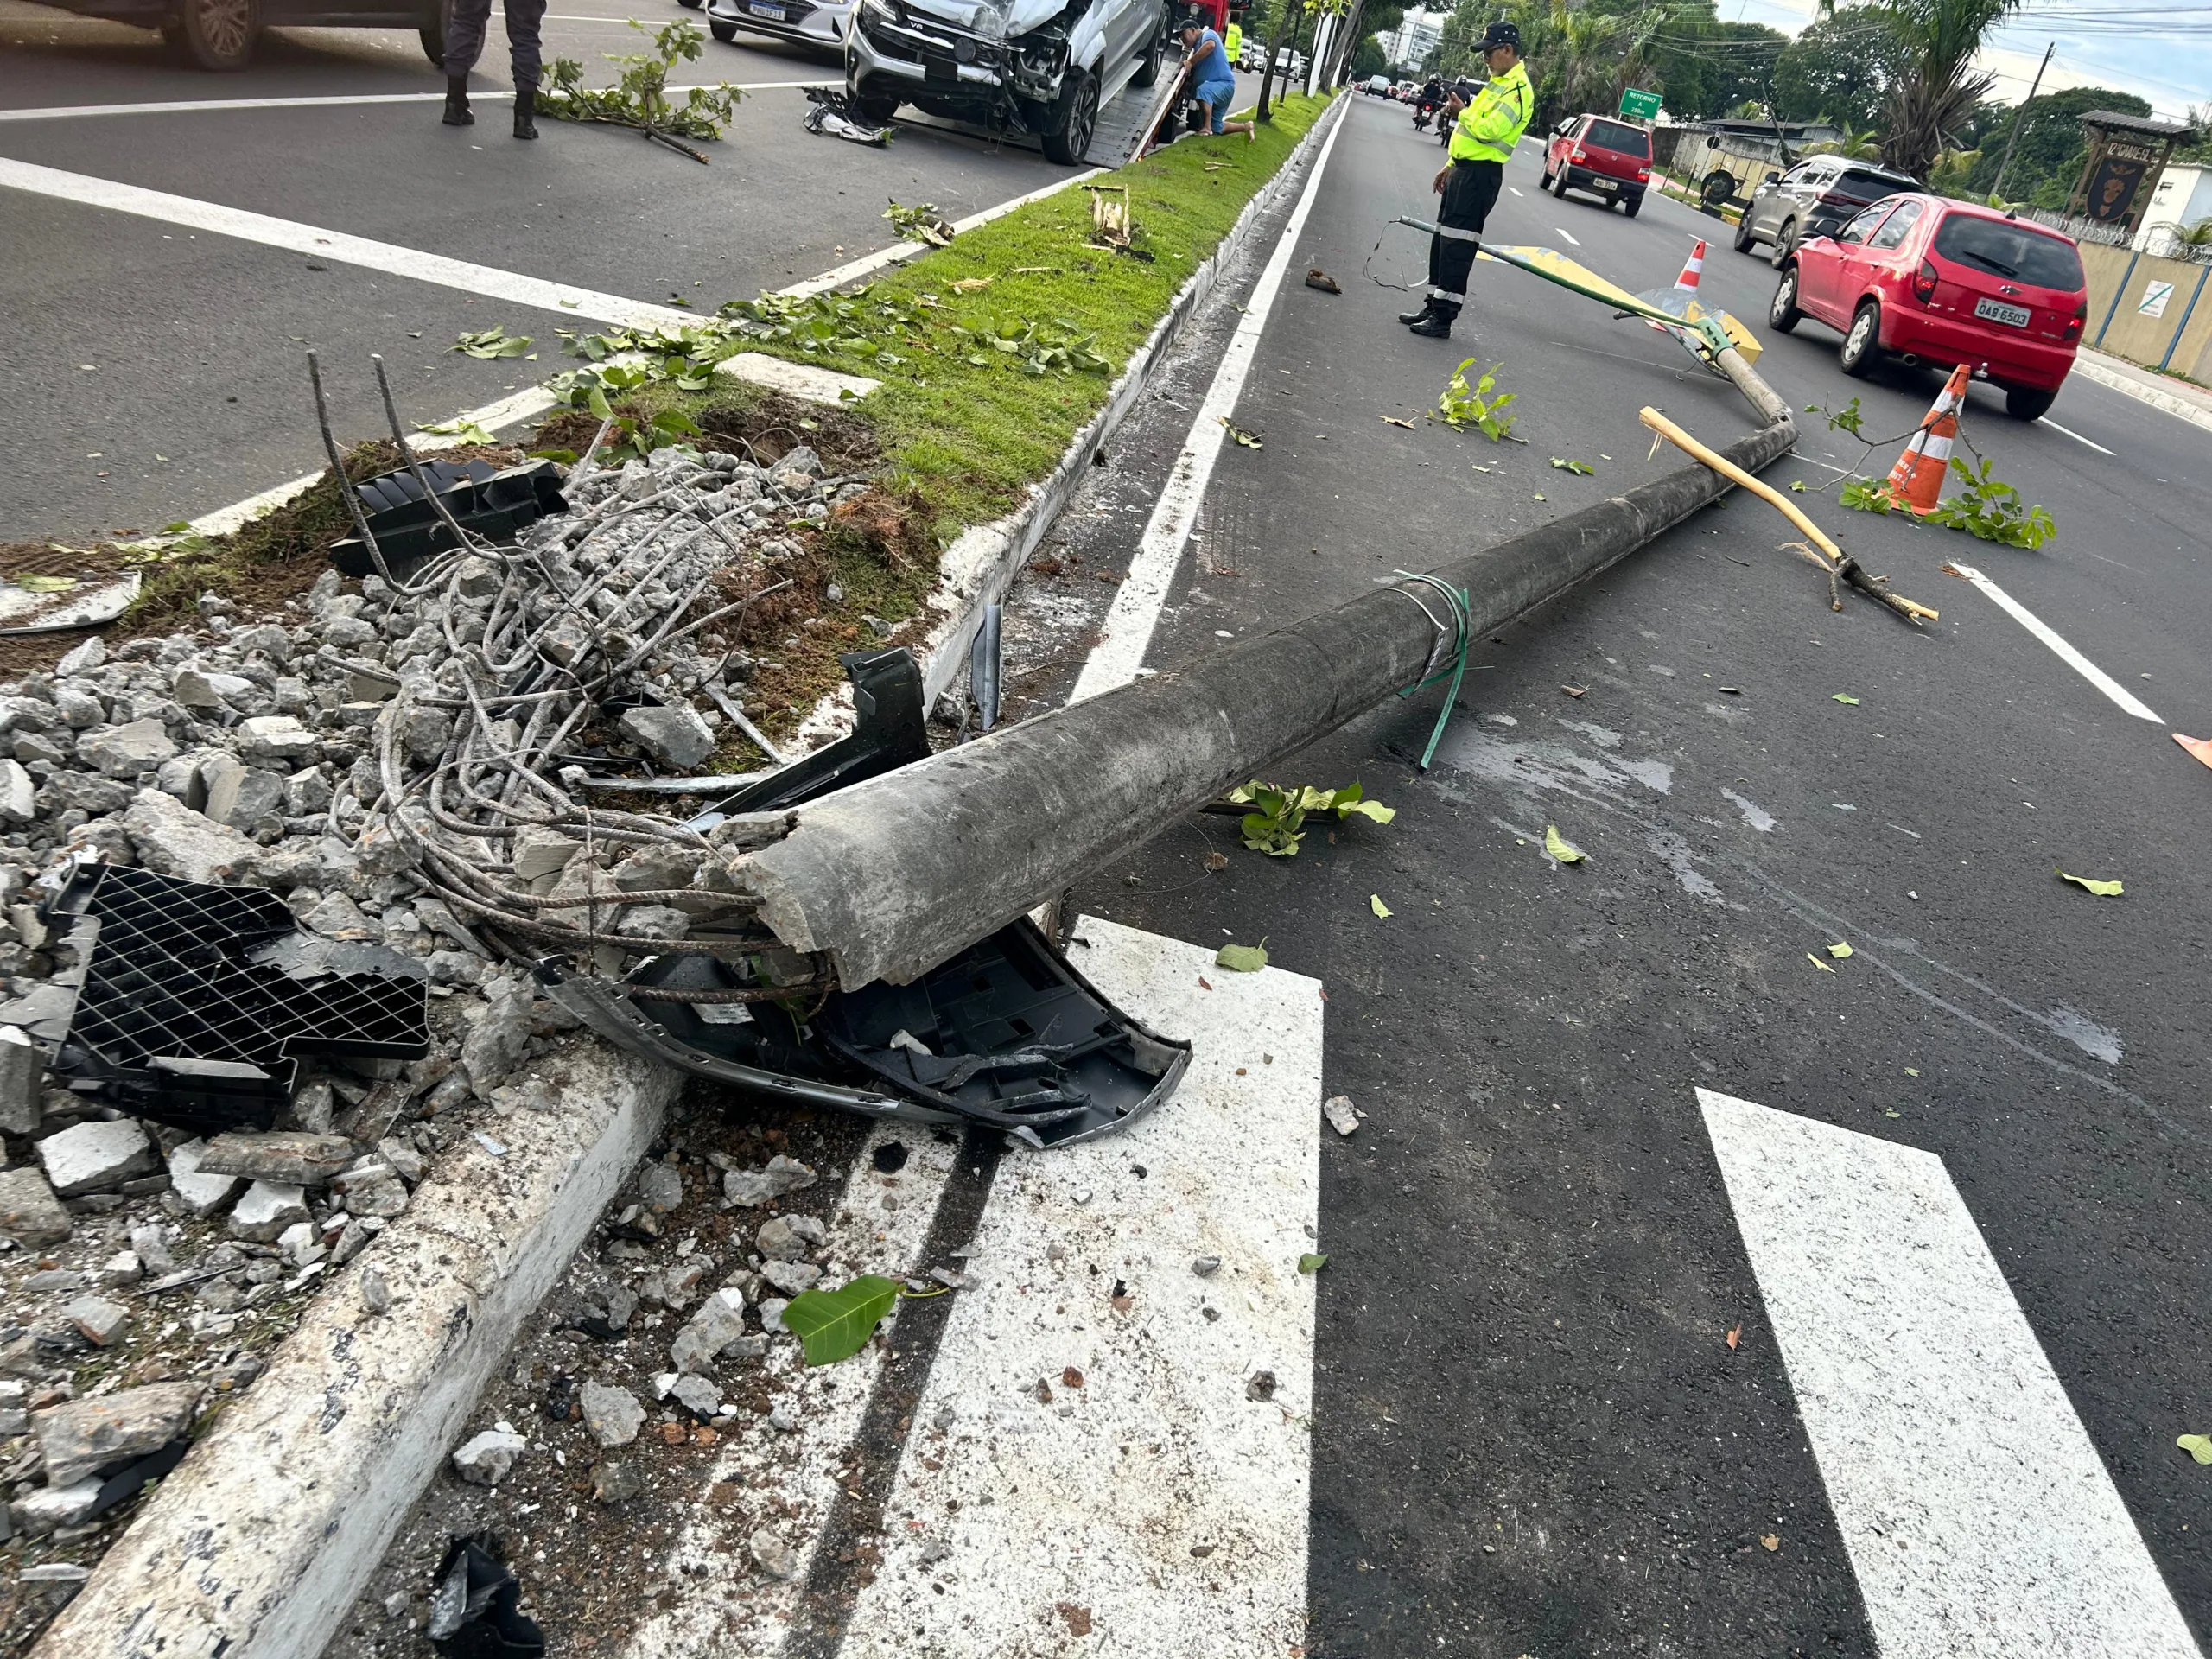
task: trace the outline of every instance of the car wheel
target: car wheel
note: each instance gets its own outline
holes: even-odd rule
[[[1624,198],[1622,204],[1624,215],[1631,219],[1636,218],[1638,213],[1643,198],[1639,196]]]
[[[1097,81],[1088,70],[1072,70],[1066,78],[1054,107],[1051,124],[1042,136],[1042,148],[1049,160],[1062,165],[1079,165],[1084,161],[1095,130],[1098,108]]]
[[[1553,182],[1553,176],[1550,172],[1546,171],[1541,174],[1540,181],[1540,191],[1548,192],[1551,189]]]
[[[1554,178],[1551,187],[1553,194],[1558,199],[1563,200],[1566,197],[1568,187],[1567,171],[1563,167]]]
[[[1795,219],[1785,220],[1778,229],[1773,246],[1772,262],[1778,269],[1786,258],[1795,251],[1798,239],[1798,227]]]
[[[1751,253],[1755,248],[1757,238],[1753,232],[1751,212],[1747,207],[1739,218],[1732,245],[1735,251],[1743,253]]]
[[[1863,302],[1855,313],[1839,353],[1840,365],[1847,375],[1861,379],[1870,375],[1880,361],[1878,302],[1869,300]]]
[[[1162,63],[1167,29],[1166,10],[1163,7],[1162,15],[1152,34],[1144,55],[1132,79],[1133,84],[1141,88],[1149,88],[1156,83]]]
[[[1769,325],[1779,332],[1786,334],[1791,332],[1802,315],[1797,305],[1800,276],[1798,264],[1793,261],[1783,267],[1779,283],[1770,302],[1768,315]]]
[[[251,60],[262,24],[257,0],[181,0],[177,9],[162,31],[173,49],[194,66],[207,71],[230,72],[245,69]]]
[[[709,31],[716,41],[727,44],[734,42],[738,33],[737,24],[709,16]]]
[[[2056,389],[2049,390],[2007,385],[2005,389],[2006,411],[2012,416],[2021,421],[2034,421],[2042,417],[2052,407],[2057,395]]]

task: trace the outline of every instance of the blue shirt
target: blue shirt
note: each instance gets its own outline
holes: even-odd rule
[[[1225,87],[1232,95],[1236,88],[1233,68],[1230,64],[1220,35],[1210,28],[1202,30],[1199,44],[1193,49],[1194,56],[1211,42],[1213,48],[1211,53],[1196,61],[1194,89],[1202,93],[1208,88]]]

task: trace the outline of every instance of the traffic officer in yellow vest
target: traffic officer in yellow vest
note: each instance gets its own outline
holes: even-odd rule
[[[1229,66],[1233,68],[1238,66],[1242,56],[1243,33],[1241,26],[1241,14],[1231,16],[1223,36],[1223,48],[1225,59]]]
[[[1434,179],[1433,190],[1443,198],[1430,255],[1428,298],[1421,309],[1399,316],[1414,334],[1447,340],[1465,298],[1467,283],[1486,219],[1500,192],[1504,165],[1528,125],[1533,113],[1533,90],[1520,56],[1521,36],[1515,23],[1500,20],[1489,24],[1480,46],[1491,77],[1463,105],[1457,92],[1446,105],[1446,114],[1457,119],[1449,146],[1450,162]]]

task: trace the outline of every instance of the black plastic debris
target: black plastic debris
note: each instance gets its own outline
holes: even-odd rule
[[[67,934],[78,961],[53,982],[56,995],[19,1020],[53,1055],[52,1065],[73,1091],[131,1114],[202,1131],[270,1127],[294,1095],[300,1058],[312,1055],[401,1061],[428,1054],[427,980],[420,963],[379,945],[330,941],[302,930],[280,897],[265,890],[192,882],[130,867],[80,865],[43,913],[50,926]]]
[[[867,145],[882,148],[889,143],[891,136],[889,125],[875,126],[859,121],[853,114],[848,95],[843,90],[827,86],[812,86],[804,89],[809,105],[802,119],[805,130],[817,135],[830,136]]]
[[[85,1522],[96,1519],[135,1497],[147,1485],[173,1471],[190,1449],[190,1440],[180,1437],[150,1453],[133,1460],[102,1480],[92,1508],[82,1518]]]
[[[520,1586],[512,1571],[487,1548],[489,1535],[455,1537],[435,1576],[424,1634],[445,1659],[537,1659],[545,1652],[545,1639],[537,1624],[519,1612]]]
[[[840,658],[852,687],[855,713],[855,729],[847,736],[761,777],[690,821],[688,827],[702,832],[732,816],[782,810],[895,769],[929,754],[921,670],[910,651],[900,647],[881,652],[847,654]]]
[[[481,458],[461,461],[428,460],[419,464],[445,508],[463,528],[493,543],[512,541],[520,530],[543,517],[568,511],[558,470],[551,461],[538,460],[501,469]],[[370,531],[391,573],[404,581],[427,559],[457,544],[453,531],[426,496],[411,467],[404,467],[376,476],[356,486]],[[357,533],[334,543],[329,554],[334,565],[355,577],[380,573],[368,547]]]

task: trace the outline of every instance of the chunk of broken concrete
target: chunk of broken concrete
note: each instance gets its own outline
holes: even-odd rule
[[[175,756],[179,751],[160,721],[149,718],[83,735],[77,742],[79,759],[111,778],[134,781],[141,773],[156,770],[162,762]]]
[[[67,1304],[60,1313],[92,1346],[105,1348],[121,1339],[130,1321],[129,1309],[99,1296],[86,1296]]]
[[[311,1219],[301,1186],[256,1179],[238,1199],[227,1223],[231,1236],[251,1242],[273,1243],[291,1224]]]
[[[586,1427],[601,1445],[610,1448],[634,1441],[645,1420],[645,1408],[626,1389],[587,1381],[580,1393],[580,1405]]]
[[[0,1026],[0,1132],[21,1135],[34,1133],[41,1122],[44,1053],[24,1030],[16,1026]]]
[[[725,1288],[709,1296],[695,1315],[679,1330],[671,1345],[671,1360],[678,1374],[702,1373],[729,1344],[744,1334],[744,1299],[740,1292]]]
[[[35,1491],[8,1506],[8,1516],[16,1532],[35,1536],[77,1525],[89,1516],[97,1504],[101,1486],[100,1481],[88,1477],[71,1484],[52,1484]]]
[[[138,855],[140,864],[154,873],[200,882],[231,884],[256,867],[264,849],[243,836],[213,822],[157,789],[142,789],[123,817],[123,826]]]
[[[41,1161],[55,1194],[64,1198],[111,1190],[127,1180],[151,1173],[159,1167],[158,1154],[143,1126],[134,1119],[84,1122],[51,1135],[36,1144]]]
[[[205,1142],[198,1155],[197,1168],[203,1174],[235,1176],[298,1186],[327,1185],[359,1156],[359,1147],[345,1136],[296,1131],[237,1132],[221,1134]]]
[[[516,1459],[526,1449],[526,1441],[505,1421],[468,1440],[451,1455],[454,1472],[464,1481],[484,1486],[495,1486],[508,1474]]]
[[[170,1382],[148,1385],[56,1406],[33,1414],[33,1427],[38,1437],[49,1484],[67,1485],[112,1465],[156,1451],[183,1434],[191,1423],[204,1391],[198,1382]]]
[[[759,1229],[755,1244],[762,1255],[772,1261],[795,1262],[802,1259],[826,1241],[826,1230],[819,1219],[801,1214],[773,1217]]]
[[[200,1166],[200,1158],[208,1142],[197,1137],[177,1147],[169,1154],[168,1166],[172,1191],[181,1198],[192,1217],[203,1219],[228,1205],[246,1184],[243,1178],[204,1173]]]
[[[715,752],[715,741],[713,732],[696,711],[686,706],[638,707],[626,711],[616,723],[619,731],[663,764],[685,772],[699,765]]]
[[[756,1207],[814,1184],[817,1177],[812,1167],[781,1154],[772,1158],[765,1169],[758,1172],[732,1171],[724,1173],[725,1202],[733,1206]]]
[[[0,1172],[0,1231],[23,1246],[33,1247],[62,1243],[70,1236],[73,1224],[69,1214],[57,1198],[40,1171],[26,1166]]]

